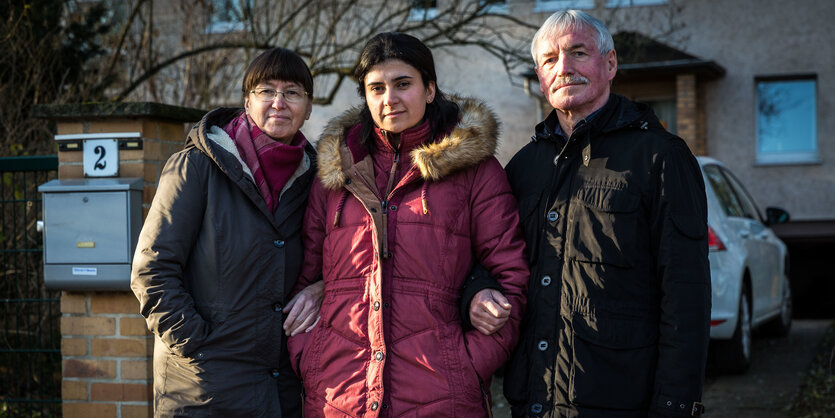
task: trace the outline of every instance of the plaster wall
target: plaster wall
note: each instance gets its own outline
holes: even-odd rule
[[[822,0],[799,0],[789,3],[773,0],[670,0],[669,5],[590,10],[608,24],[613,33],[622,30],[636,31],[703,59],[715,61],[728,72],[716,81],[700,82],[699,88],[704,89],[707,154],[728,164],[747,187],[763,211],[766,206],[779,206],[787,209],[795,220],[835,219],[835,125],[833,96],[835,84],[831,71],[835,66],[833,47],[835,36],[828,28],[835,15],[831,2]],[[756,141],[755,76],[815,74],[817,78],[817,116],[820,163],[800,165],[755,165]],[[474,48],[461,48],[451,51],[434,51],[442,90],[482,98],[492,107],[502,122],[499,159],[504,164],[529,140],[534,126],[542,117],[536,100],[526,94],[520,73],[530,68],[520,68],[510,77],[496,59]],[[313,116],[304,129],[310,139],[317,138],[325,122],[348,106],[360,103],[353,83],[346,83],[332,105],[315,107]],[[509,0],[509,10],[514,16],[537,25],[544,21],[553,11],[539,9],[534,0]],[[532,89],[538,94],[538,85],[533,82]]]
[[[819,0],[799,0],[789,3],[773,0],[708,0],[704,1],[688,1],[682,10],[682,16],[687,23],[682,35],[688,40],[681,48],[694,55],[715,61],[728,71],[724,77],[706,85],[707,153],[729,165],[747,187],[762,210],[767,206],[779,206],[788,210],[794,220],[835,219],[835,119],[833,115],[835,79],[832,74],[835,62],[832,46],[835,36],[829,28],[835,14],[832,2]],[[792,165],[756,165],[756,77],[813,74],[817,76],[817,140],[820,164]]]

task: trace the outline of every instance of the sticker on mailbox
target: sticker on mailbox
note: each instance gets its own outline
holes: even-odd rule
[[[73,267],[72,270],[72,275],[76,275],[93,276],[97,275],[97,268],[93,267]]]

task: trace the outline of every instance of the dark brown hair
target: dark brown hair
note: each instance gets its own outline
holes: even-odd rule
[[[261,82],[272,80],[295,82],[301,85],[311,98],[313,94],[313,80],[308,66],[298,54],[288,49],[277,47],[259,54],[248,66],[243,77],[242,89],[245,96]]]
[[[434,100],[427,105],[425,117],[429,120],[432,139],[457,123],[459,110],[458,105],[448,99],[441,91],[437,84],[434,60],[430,49],[418,39],[410,35],[392,32],[378,34],[368,41],[361,52],[359,62],[354,72],[355,77],[358,83],[358,94],[365,100],[365,92],[364,79],[374,66],[389,60],[395,59],[400,60],[413,67],[420,73],[424,86],[428,86],[429,82],[435,82],[436,86]],[[361,115],[363,125],[361,135],[366,146],[372,149],[374,142],[371,136],[374,126],[374,122],[367,104],[364,100]]]

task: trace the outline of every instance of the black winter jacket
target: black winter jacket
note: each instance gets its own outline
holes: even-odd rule
[[[649,107],[612,94],[607,103],[589,122],[580,122],[567,142],[553,131],[558,121],[554,112],[536,127],[536,135],[505,167],[514,193],[518,200],[531,266],[528,305],[519,344],[506,368],[504,391],[515,416],[576,416],[635,417],[653,415],[688,416],[701,397],[709,334],[710,290],[706,225],[707,210],[704,185],[698,164],[683,140],[665,131]]]
[[[301,228],[315,166],[315,151],[309,144],[305,149],[305,157],[282,193],[275,214],[270,212],[230,137],[221,128],[243,110],[239,109],[218,109],[209,113],[190,132],[184,150],[171,156],[161,174],[158,189],[141,233],[133,262],[131,286],[140,301],[141,312],[155,336],[154,359],[154,416],[235,416],[262,417],[301,416],[301,384],[290,367],[282,325],[283,315],[281,310],[296,282],[303,259]]]

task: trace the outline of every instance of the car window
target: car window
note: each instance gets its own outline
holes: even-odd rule
[[[750,218],[750,219],[761,220],[757,207],[750,195],[739,180],[727,169],[721,169],[722,172],[728,180],[732,187],[744,212],[744,216]]]
[[[714,165],[704,165],[702,168],[722,208],[727,216],[742,217],[744,213],[742,206],[727,179],[721,172],[718,166]]]

